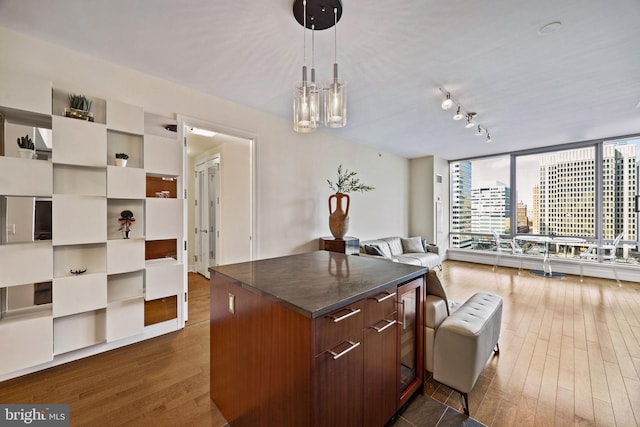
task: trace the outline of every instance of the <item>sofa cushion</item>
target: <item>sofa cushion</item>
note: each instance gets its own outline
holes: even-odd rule
[[[403,255],[393,256],[392,259],[399,263],[408,264],[424,267],[425,265],[424,264],[425,260],[417,254],[401,254]]]
[[[389,247],[392,256],[395,256],[403,254],[403,249],[401,239],[400,237],[388,237],[386,238],[381,239],[385,241],[386,241]]]
[[[425,253],[425,249],[424,249],[421,237],[417,237],[405,238],[401,238],[401,242],[403,249],[403,253]]]
[[[381,249],[378,245],[364,245],[364,247],[365,253],[371,255],[384,256],[384,254]]]
[[[365,246],[377,246],[382,253],[385,258],[391,258],[392,254],[388,244],[386,240],[380,239],[375,239],[377,240],[372,240],[360,241],[360,252],[367,254]]]

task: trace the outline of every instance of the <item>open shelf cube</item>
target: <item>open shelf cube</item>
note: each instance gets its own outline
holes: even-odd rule
[[[74,277],[70,270],[78,270],[87,269],[87,274],[106,273],[106,247],[105,243],[98,243],[95,244],[55,246],[53,249],[53,277]]]
[[[142,298],[144,294],[144,270],[119,274],[108,275],[107,284],[108,303],[127,300],[129,299]]]
[[[131,223],[129,239],[139,239],[144,238],[145,226],[145,203],[144,199],[109,199],[107,203],[107,217],[108,221],[107,226],[107,236],[108,240],[121,240],[125,238],[124,230],[120,230],[121,223],[119,219],[123,210],[129,210],[134,214],[135,222]]]

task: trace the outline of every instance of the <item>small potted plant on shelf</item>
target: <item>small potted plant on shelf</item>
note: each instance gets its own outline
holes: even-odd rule
[[[132,211],[128,210],[123,210],[120,215],[119,221],[120,225],[119,231],[124,231],[124,239],[129,239],[130,235],[130,231],[132,223],[136,221],[133,215]]]
[[[116,166],[126,167],[127,161],[129,157],[126,153],[116,153],[115,156],[115,160]]]
[[[65,116],[68,117],[85,120],[93,122],[94,118],[93,114],[90,110],[92,105],[92,100],[83,95],[75,94],[68,94],[68,106],[65,110]]]
[[[18,152],[21,158],[30,159],[35,158],[35,146],[32,140],[28,134],[24,136],[17,138]]]

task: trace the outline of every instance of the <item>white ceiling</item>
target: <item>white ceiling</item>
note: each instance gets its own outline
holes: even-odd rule
[[[639,0],[403,0],[342,0],[344,9],[337,29],[339,75],[348,81],[348,127],[322,130],[410,158],[434,154],[446,160],[607,137],[640,133],[640,5]],[[223,98],[291,119],[293,85],[301,79],[302,58],[302,28],[292,16],[292,0],[55,0],[0,0],[0,25]],[[466,110],[478,112],[478,122],[489,129],[493,140],[489,145],[451,118],[453,111],[442,111],[440,87],[445,87]],[[316,69],[320,83],[331,77],[333,58],[333,30],[316,31]],[[552,21],[562,21],[562,28],[550,34],[538,35],[539,28]]]

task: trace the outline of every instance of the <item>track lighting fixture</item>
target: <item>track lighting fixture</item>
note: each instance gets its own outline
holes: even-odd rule
[[[446,99],[442,102],[441,107],[443,110],[447,110],[451,108],[454,104],[452,100],[451,99],[450,93],[446,93]]]
[[[484,142],[488,143],[491,143],[492,141],[491,137],[488,130],[485,129],[486,133],[486,141]]]
[[[455,105],[457,106],[456,113],[453,117],[454,120],[459,121],[466,117],[465,128],[471,129],[477,127],[475,134],[477,136],[486,135],[486,143],[492,142],[492,140],[488,130],[476,122],[476,112],[470,112],[465,109],[462,104],[456,101],[451,95],[451,93],[442,88],[438,88],[446,98],[441,104],[442,109],[446,110]]]
[[[464,116],[461,111],[461,108],[462,107],[458,106],[456,113],[453,117],[453,119],[457,121],[458,120],[460,120],[465,117]]]

